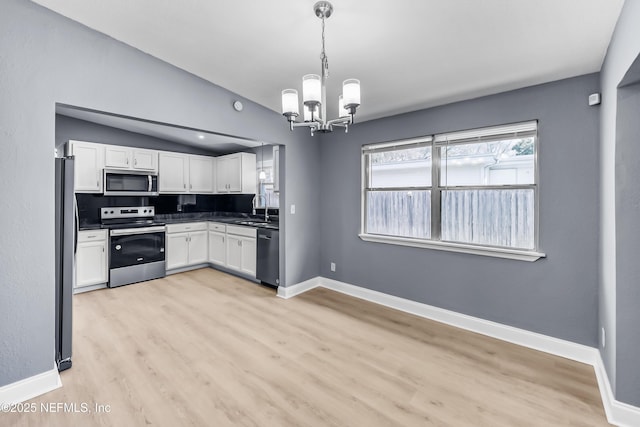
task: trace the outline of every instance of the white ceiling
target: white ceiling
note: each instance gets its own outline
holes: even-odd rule
[[[376,0],[333,0],[334,14],[326,21],[326,48],[331,72],[327,92],[329,118],[336,117],[337,99],[343,79],[354,77],[361,80],[362,104],[356,116],[357,122],[599,71],[624,0],[398,0],[391,2]],[[279,112],[281,89],[292,87],[301,91],[301,75],[320,72],[320,21],[313,13],[314,0],[252,0],[230,1],[191,0],[32,0],[74,20]]]

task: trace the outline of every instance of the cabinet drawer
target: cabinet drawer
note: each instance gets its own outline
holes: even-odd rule
[[[80,243],[85,242],[107,240],[107,230],[85,230],[83,231],[79,231],[78,236],[78,242]]]
[[[211,222],[209,222],[209,231],[227,232],[226,231],[226,224],[217,223]]]
[[[256,236],[257,231],[256,229],[252,227],[248,227],[231,225],[227,225],[226,230],[227,234],[230,234],[255,238]]]
[[[200,231],[207,231],[207,222],[195,222],[193,223],[169,224],[166,226],[167,234],[183,232]]]

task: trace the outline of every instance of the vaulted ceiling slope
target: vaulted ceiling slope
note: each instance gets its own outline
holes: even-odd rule
[[[333,0],[334,14],[326,21],[326,46],[330,70],[327,94],[329,118],[337,115],[337,100],[343,79],[354,77],[362,81],[362,105],[356,118],[362,121],[599,71],[624,0],[400,0],[389,2],[378,0]],[[320,74],[321,22],[313,13],[314,0],[280,0],[273,2],[258,0],[227,1],[185,0],[180,1],[136,0],[89,1],[85,0],[32,0],[41,5],[276,111],[280,112],[280,92],[287,87],[301,90],[301,76],[310,73]]]

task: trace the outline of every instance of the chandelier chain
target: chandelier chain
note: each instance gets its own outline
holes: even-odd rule
[[[322,50],[321,55],[322,67],[322,71],[325,77],[328,77],[329,75],[328,59],[325,50],[325,19],[326,18],[322,17]]]

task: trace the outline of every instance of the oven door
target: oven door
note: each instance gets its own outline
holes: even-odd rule
[[[160,227],[151,227],[111,230],[110,235],[110,269],[133,266],[137,265],[163,261],[165,260],[165,226]]]

